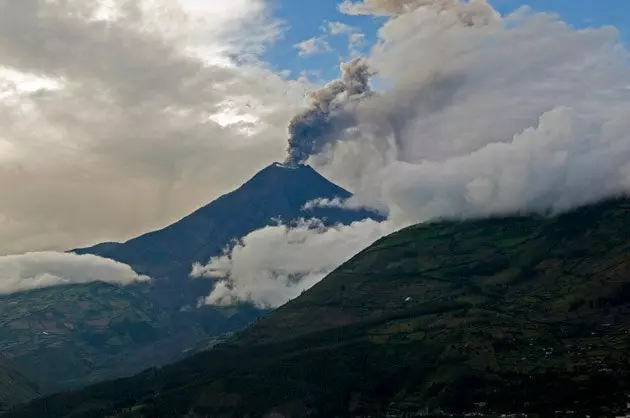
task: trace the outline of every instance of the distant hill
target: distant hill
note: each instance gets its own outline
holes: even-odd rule
[[[174,365],[126,379],[99,384],[80,391],[37,400],[7,417],[40,417],[45,410],[49,417],[305,417],[409,416],[422,411],[526,413],[557,417],[556,411],[574,411],[579,416],[616,416],[624,411],[630,388],[630,200],[619,200],[590,206],[553,218],[530,216],[426,224],[408,228],[381,240],[354,257],[305,294],[273,312],[226,343]]]
[[[28,402],[39,395],[37,386],[24,377],[14,364],[4,357],[0,355],[0,414],[16,404]]]
[[[126,288],[110,284],[92,283],[84,285],[63,286],[38,290],[26,293],[0,296],[0,352],[11,358],[21,371],[38,384],[44,393],[74,388],[93,382],[135,374],[147,368],[177,361],[204,348],[221,334],[245,327],[256,314],[254,308],[229,309],[178,311],[162,308],[148,298],[148,289]]]
[[[188,279],[193,262],[204,262],[217,255],[234,240],[281,219],[290,222],[302,217],[321,217],[328,223],[349,223],[369,217],[380,218],[372,212],[335,209],[302,210],[305,203],[316,198],[346,198],[352,196],[349,192],[328,181],[307,165],[291,168],[272,163],[238,189],[220,198],[170,226],[123,243],[107,243],[74,252],[96,254],[129,264],[137,271],[155,278],[153,283],[123,287],[100,283],[52,288],[0,297],[0,351],[17,363],[24,372],[36,379],[45,392],[75,388],[91,382],[134,374],[153,366],[161,366],[193,354],[216,342],[221,335],[241,329],[264,313],[249,305],[227,308],[211,307],[195,308],[199,298],[210,293],[213,285],[212,280]]]

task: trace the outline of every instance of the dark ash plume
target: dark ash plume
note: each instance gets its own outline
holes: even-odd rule
[[[289,139],[288,154],[285,164],[290,165],[296,165],[304,163],[309,157],[318,153],[325,147],[329,140],[328,134],[333,131],[334,122],[342,117],[345,107],[350,103],[363,98],[370,94],[369,79],[373,75],[366,61],[360,57],[341,65],[342,77],[330,83],[320,90],[308,94],[309,108],[293,118],[289,125]]]

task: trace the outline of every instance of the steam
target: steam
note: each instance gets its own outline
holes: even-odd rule
[[[370,13],[390,16],[379,32],[380,41],[362,62],[389,87],[350,101],[339,100],[331,112],[314,113],[313,121],[325,121],[322,129],[305,130],[309,135],[292,137],[300,156],[328,177],[354,191],[352,205],[373,206],[388,214],[384,230],[393,231],[404,226],[437,218],[466,218],[518,213],[557,213],[608,198],[629,194],[630,185],[630,55],[613,27],[574,29],[552,15],[534,12],[525,8],[500,19],[484,1],[390,1],[368,0],[362,3],[346,3],[343,10],[350,13]],[[281,245],[276,240],[258,243],[256,257],[263,260],[281,246],[287,259],[327,257],[335,249],[333,242],[320,243],[303,239],[309,246],[299,245],[287,239]],[[225,268],[232,288],[240,288],[239,295],[247,295],[251,278],[242,282],[241,266],[250,262],[243,253]],[[310,206],[341,206],[343,201],[311,201]],[[274,291],[282,295],[286,290],[286,282],[276,281]],[[343,243],[345,237],[341,232],[334,237]],[[341,231],[351,236],[353,227]],[[364,247],[373,242],[366,238]]]
[[[46,252],[39,252],[20,255],[4,256],[0,257],[0,294],[9,294],[62,285],[98,282],[111,283],[125,285],[150,280],[147,276],[138,275],[132,268],[127,265],[108,259],[92,255],[80,255],[68,253]]]
[[[284,164],[291,165],[303,164],[310,156],[321,152],[329,141],[333,140],[332,135],[336,128],[335,123],[341,120],[347,106],[353,102],[361,99],[370,93],[369,80],[371,73],[366,62],[362,59],[358,58],[341,65],[341,78],[330,83],[320,90],[308,94],[309,108],[292,119],[289,125],[289,139],[288,156]]]

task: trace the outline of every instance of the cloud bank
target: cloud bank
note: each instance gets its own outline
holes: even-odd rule
[[[111,283],[125,285],[150,280],[147,276],[138,275],[127,265],[108,259],[92,255],[80,255],[68,253],[44,252],[38,252],[21,255],[7,256],[0,257],[0,294],[9,294],[62,285],[98,282]]]
[[[390,17],[379,31],[379,42],[364,60],[369,70],[378,73],[376,92],[353,101],[339,100],[332,114],[311,114],[307,125],[326,129],[305,130],[302,139],[292,137],[293,143],[310,145],[299,159],[307,160],[325,175],[356,192],[351,202],[376,207],[389,214],[386,230],[391,231],[407,225],[441,217],[462,218],[531,212],[554,213],[630,192],[630,57],[616,29],[609,27],[576,30],[554,16],[524,8],[508,16],[499,17],[485,1],[367,0],[361,3],[345,3],[341,9],[354,14],[376,14]],[[304,239],[308,246],[291,242],[286,232],[257,245],[256,260],[272,259],[275,248],[282,247],[285,260],[326,257],[334,252],[335,241],[321,244]],[[235,300],[256,300],[254,275],[240,273],[251,261],[244,252],[235,257],[233,252],[221,273],[231,281],[217,289]],[[278,280],[265,278],[266,290],[286,302],[291,296],[286,280]],[[353,227],[337,230],[352,235]],[[342,243],[345,239],[343,233],[333,235]],[[369,238],[356,248],[371,244]],[[306,267],[298,271],[309,277]],[[312,202],[321,205],[341,202]]]

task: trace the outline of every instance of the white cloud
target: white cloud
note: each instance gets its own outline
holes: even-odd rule
[[[294,47],[298,50],[298,54],[303,57],[328,52],[332,50],[325,37],[315,37],[305,40],[294,45]]]
[[[264,51],[265,46],[273,42],[281,35],[283,28],[281,23],[271,19],[265,0],[237,0],[226,2],[194,0],[180,0],[184,10],[189,16],[193,16],[195,31],[194,36],[188,36],[187,43],[194,45],[193,50],[209,52],[213,55],[219,54],[230,55],[236,53],[245,53],[259,54]]]
[[[327,229],[315,220],[303,222],[293,229],[285,225],[271,226],[254,232],[248,235],[224,256],[214,258],[206,265],[197,264],[193,267],[192,276],[218,279],[216,288],[203,302],[213,305],[227,305],[245,300],[261,307],[277,307],[298,296],[303,291],[314,285],[339,265],[350,258],[370,243],[389,233],[393,227],[386,223],[380,223],[369,220],[354,223],[350,226],[338,226]]]
[[[347,36],[348,42],[348,48],[350,57],[358,57],[360,54],[360,49],[365,46],[366,35],[360,31],[358,27],[351,26],[343,22],[329,21],[320,29],[325,33],[331,37],[344,35]]]
[[[356,28],[342,22],[328,22],[324,30],[331,35],[334,36],[351,33],[356,31]]]
[[[310,210],[318,208],[345,208],[347,204],[347,200],[339,198],[327,199],[329,198],[317,198],[306,203],[303,207],[304,210]]]
[[[362,47],[364,45],[366,36],[362,33],[353,33],[349,35],[349,44],[351,49],[354,49]]]
[[[20,255],[6,256],[0,257],[0,294],[8,294],[55,286],[71,284],[81,284],[95,282],[101,282],[125,285],[150,280],[147,276],[138,275],[127,265],[111,260],[92,255],[80,255],[68,253],[43,252]]]

